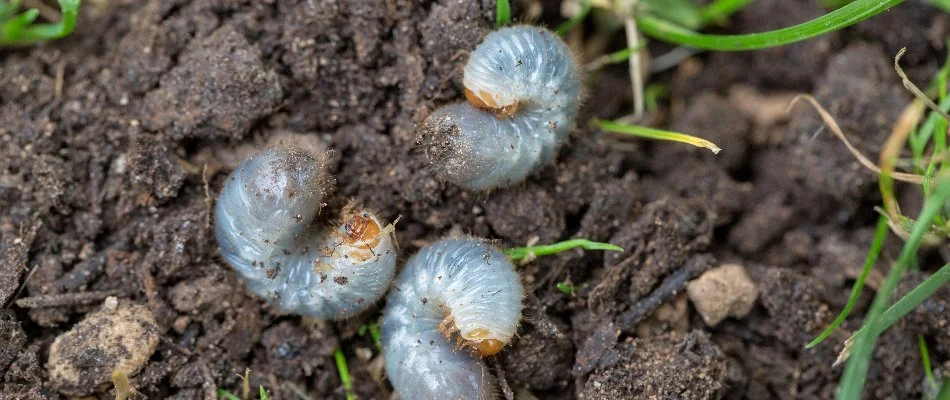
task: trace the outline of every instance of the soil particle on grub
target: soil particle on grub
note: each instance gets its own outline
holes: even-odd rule
[[[687,285],[687,292],[691,301],[708,326],[714,326],[727,317],[741,318],[749,313],[758,296],[758,290],[748,277],[743,267],[737,264],[726,264],[708,271]]]
[[[49,350],[48,368],[53,385],[62,393],[75,396],[88,395],[104,389],[111,381],[111,376],[114,371],[121,371],[131,377],[141,370],[158,346],[160,331],[151,312],[147,307],[126,302],[118,302],[114,297],[106,300],[102,309],[89,315],[70,330],[56,338]]]
[[[276,74],[272,71],[268,71],[262,63],[259,49],[251,44],[232,26],[226,25],[215,31],[209,36],[191,44],[179,58],[178,65],[161,78],[159,88],[148,93],[145,99],[144,120],[147,129],[162,132],[177,138],[186,137],[224,137],[239,138],[244,136],[256,120],[271,113],[284,96]]]
[[[655,399],[711,399],[721,397],[726,389],[727,365],[722,351],[711,341],[706,333],[699,331],[692,331],[683,337],[675,334],[633,340],[619,345],[621,360],[614,366],[596,371],[587,379],[581,397],[590,400],[632,398]]]

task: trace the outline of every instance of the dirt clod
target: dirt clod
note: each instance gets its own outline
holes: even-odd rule
[[[16,357],[26,342],[26,335],[13,313],[8,310],[2,310],[0,313],[0,373],[4,372],[10,364]]]
[[[525,188],[516,188],[500,190],[492,194],[485,204],[485,210],[488,222],[497,234],[517,244],[525,244],[533,237],[538,237],[539,243],[550,243],[557,241],[564,229],[564,221],[555,199],[540,187],[533,186]]]
[[[512,346],[501,353],[503,359],[507,361],[507,376],[533,389],[544,390],[565,387],[571,379],[570,372],[573,361],[573,346],[566,332],[567,328],[565,324],[532,307],[526,310],[525,321],[529,321],[524,328],[520,331],[518,340]]]
[[[683,337],[672,334],[627,342],[620,345],[621,362],[612,367],[595,371],[586,382],[583,394],[584,398],[593,400],[631,398],[656,399],[707,399],[718,398],[726,390],[727,365],[723,353],[709,338],[707,334],[694,330]]]
[[[141,370],[158,346],[160,332],[152,313],[147,307],[126,302],[114,304],[107,300],[102,309],[89,315],[70,330],[56,338],[50,348],[48,366],[53,384],[60,392],[69,395],[79,396],[92,394],[108,386],[113,371],[120,370],[131,376]]]
[[[129,301],[149,306],[161,339],[147,366],[131,377],[132,385],[150,399],[214,398],[214,385],[239,393],[244,368],[252,368],[251,385],[263,384],[276,399],[344,397],[333,359],[334,347],[346,354],[358,398],[390,398],[378,349],[357,330],[379,318],[375,310],[345,321],[316,324],[307,319],[280,314],[247,291],[220,256],[211,225],[214,201],[230,170],[265,144],[296,138],[325,142],[339,195],[326,208],[336,210],[352,199],[396,224],[400,261],[450,232],[487,238],[505,247],[582,237],[621,245],[625,252],[571,251],[541,258],[522,268],[529,307],[518,338],[491,363],[519,397],[528,390],[538,399],[566,400],[584,396],[695,398],[720,381],[730,387],[705,394],[728,399],[833,399],[842,369],[831,367],[847,333],[855,330],[899,245],[890,239],[855,308],[840,330],[815,349],[802,349],[845,304],[874,233],[877,176],[861,167],[809,107],[786,110],[790,94],[811,93],[829,110],[855,145],[872,160],[910,97],[892,69],[895,50],[909,47],[901,62],[913,81],[925,87],[945,59],[950,17],[925,1],[906,2],[854,27],[791,45],[757,51],[696,53],[667,72],[650,75],[649,83],[671,88],[643,123],[713,139],[725,149],[718,155],[684,145],[604,133],[586,124],[592,118],[614,120],[629,114],[633,104],[626,65],[609,65],[585,78],[589,95],[574,131],[551,165],[510,188],[474,193],[440,181],[426,154],[452,150],[432,135],[429,148],[416,144],[417,129],[438,106],[463,100],[461,72],[470,52],[495,27],[495,0],[144,0],[121,0],[103,6],[84,2],[76,29],[69,37],[39,45],[0,51],[0,301],[8,311],[0,319],[0,399],[60,399],[62,365],[83,369],[82,390],[108,389],[106,361],[110,347],[57,346],[54,354],[72,357],[58,365],[46,363],[57,335],[88,345],[97,337],[77,338],[84,317],[121,312]],[[922,373],[916,335],[925,337],[934,362],[950,359],[946,290],[941,290],[882,336],[868,375],[866,398],[920,398]],[[760,292],[758,304],[742,319],[726,318],[710,329],[690,308],[684,287],[718,260],[742,264]],[[784,27],[828,13],[817,1],[757,0],[704,33],[745,34]],[[614,48],[624,36],[597,29],[602,21],[590,19],[565,37],[582,62]],[[514,13],[520,23],[552,27],[562,23],[561,0],[517,2]],[[921,252],[919,272],[908,273],[901,295],[942,265],[943,250]],[[920,208],[918,190],[903,185],[900,204],[911,216]],[[710,339],[686,350],[676,346],[691,329],[707,331]],[[116,295],[116,311],[92,313],[98,297]],[[659,40],[647,43],[651,54],[660,57],[672,48]],[[727,355],[721,360],[702,350],[708,341]],[[577,290],[569,296],[556,289],[556,282],[571,282]],[[720,366],[728,365],[728,379],[720,380]],[[586,385],[592,373],[601,387]]]
[[[175,137],[195,136],[202,137],[226,137],[239,138],[248,132],[253,122],[272,111],[284,96],[275,73],[266,69],[262,63],[260,51],[246,40],[234,27],[226,25],[184,51],[177,66],[161,79],[160,88],[149,93],[145,100],[146,128],[157,131],[165,131]]]
[[[714,326],[727,317],[741,318],[748,314],[758,297],[758,290],[748,277],[743,267],[737,264],[726,264],[708,271],[687,285],[687,292],[691,301],[708,326]]]

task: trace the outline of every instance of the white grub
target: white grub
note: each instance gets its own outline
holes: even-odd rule
[[[567,45],[552,32],[543,28],[523,25],[500,29],[490,34],[472,53],[464,69],[463,83],[468,101],[441,107],[430,115],[421,127],[419,141],[428,160],[443,179],[470,190],[484,190],[516,184],[553,161],[557,150],[573,128],[581,100],[582,85],[578,67]]]
[[[249,290],[267,299],[280,310],[320,319],[341,319],[357,314],[367,309],[385,293],[394,277],[396,257],[391,225],[385,226],[371,211],[346,208],[339,222],[329,229],[322,229],[314,221],[333,181],[328,174],[326,156],[296,147],[274,147],[265,150],[241,163],[231,174],[217,202],[215,220],[216,236],[224,259],[244,277]]]
[[[515,334],[521,317],[524,292],[520,278],[513,265],[500,251],[478,239],[444,239],[423,249],[409,261],[398,277],[388,297],[381,325],[381,338],[389,380],[402,399],[489,399],[495,397],[496,391],[492,376],[480,357],[495,354],[503,348]]]

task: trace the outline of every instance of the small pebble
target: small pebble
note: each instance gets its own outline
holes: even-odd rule
[[[85,396],[109,389],[113,372],[119,370],[131,377],[143,368],[158,346],[160,330],[152,313],[147,307],[124,301],[119,301],[112,297],[105,300],[100,310],[90,314],[71,329],[57,337],[50,348],[47,366],[52,384],[61,393],[71,396]]]
[[[742,266],[737,264],[726,264],[706,272],[696,279],[688,283],[687,292],[691,301],[708,326],[713,327],[727,317],[742,318],[749,313],[759,294],[757,287],[749,278]]]

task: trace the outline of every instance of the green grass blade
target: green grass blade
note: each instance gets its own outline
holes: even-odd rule
[[[373,321],[369,328],[369,332],[372,339],[376,347],[381,350],[382,349],[381,342],[381,331],[378,322]]]
[[[929,0],[926,2],[944,11],[950,13],[950,0]]]
[[[231,400],[241,400],[239,397],[228,391],[220,388],[218,388],[217,391],[217,395],[219,399],[224,398],[222,399]]]
[[[937,389],[937,382],[933,373],[932,367],[930,359],[929,353],[926,341],[922,335],[918,335],[918,343],[922,362],[927,380],[929,385],[935,390]]]
[[[905,0],[857,0],[843,7],[810,21],[782,29],[752,34],[728,35],[710,35],[698,33],[649,14],[638,16],[637,21],[638,27],[646,35],[668,42],[708,50],[733,51],[752,50],[780,46],[811,38],[852,25],[875,15],[903,2]]]
[[[624,62],[628,60],[632,55],[640,50],[643,46],[642,45],[637,48],[627,48],[611,53],[607,55],[607,64],[612,64]]]
[[[580,12],[564,22],[563,22],[556,27],[555,32],[560,36],[564,36],[574,28],[584,21],[592,9],[592,6],[589,0],[581,0],[580,3],[581,8]]]
[[[351,377],[349,373],[347,363],[341,347],[337,347],[334,352],[334,358],[337,369],[344,387],[346,400],[355,400],[355,394],[353,393]]]
[[[669,96],[669,88],[667,85],[658,83],[650,83],[644,89],[644,101],[647,112],[655,112],[659,107],[659,102],[661,98],[665,98]]]
[[[269,396],[268,396],[267,392],[263,386],[264,385],[260,385],[259,388],[259,399],[262,400],[269,400]]]
[[[511,20],[511,6],[509,0],[496,0],[496,26],[501,27],[505,26],[509,24]]]
[[[874,346],[880,333],[878,326],[888,326],[879,320],[884,313],[893,292],[899,283],[904,272],[910,263],[910,259],[916,256],[916,252],[925,233],[929,231],[932,221],[950,196],[950,181],[943,179],[937,186],[932,196],[925,201],[923,208],[908,237],[897,261],[888,274],[887,278],[876,295],[871,307],[866,316],[864,326],[854,337],[854,345],[843,375],[837,398],[841,400],[857,400],[861,397]],[[917,289],[913,291],[896,303],[895,307],[911,297]]]
[[[0,24],[0,45],[6,45],[15,44],[23,35],[24,29],[39,16],[39,11],[35,9],[31,9],[10,18]]]
[[[548,245],[533,246],[509,248],[504,250],[504,254],[513,261],[519,261],[531,256],[542,256],[554,254],[578,247],[588,250],[623,251],[621,247],[612,244],[592,241],[585,239],[573,239]]]
[[[721,150],[717,145],[707,140],[686,134],[649,128],[635,125],[624,124],[605,120],[594,120],[594,125],[605,131],[625,134],[650,139],[680,142],[690,144],[694,146],[706,148],[713,152],[714,154],[718,154]]]
[[[887,217],[882,215],[878,220],[874,238],[870,249],[867,255],[861,274],[854,284],[848,301],[844,308],[834,321],[817,337],[807,344],[804,348],[808,349],[812,348],[823,342],[830,335],[846,320],[856,303],[864,286],[866,279],[877,260],[882,248],[889,229]]]
[[[374,320],[370,322],[362,325],[358,329],[358,333],[360,337],[365,336],[366,333],[369,333],[372,340],[377,348],[381,350],[381,332],[379,326],[378,321]]]
[[[930,112],[923,124],[922,123],[915,133],[910,136],[914,140],[910,142],[911,148],[915,161],[919,162],[922,158],[925,147],[931,140],[935,138],[934,132],[942,132],[940,142],[945,143],[946,127],[941,131],[938,127],[939,122],[944,120],[938,113]],[[950,97],[940,101],[938,108],[945,112],[950,112]],[[933,157],[930,162],[933,163],[937,162],[937,157]]]
[[[573,295],[575,291],[575,287],[571,284],[566,282],[560,282],[556,283],[556,288],[563,293],[569,295]]]
[[[18,9],[19,9],[21,0],[13,0],[9,2],[0,1],[0,21],[10,17],[15,14]]]
[[[25,29],[17,40],[17,44],[27,44],[42,41],[62,38],[72,33],[75,27],[80,4],[80,0],[59,0],[61,12],[61,22],[52,24],[39,24],[30,26]]]
[[[942,387],[939,393],[936,398],[938,400],[950,400],[950,378],[945,378]]]
[[[886,310],[878,320],[875,328],[878,336],[906,315],[911,312],[934,293],[950,281],[950,264],[946,264],[933,274]]]
[[[689,29],[699,29],[701,26],[701,20],[697,6],[690,0],[639,0],[646,5],[647,13],[658,17]]]
[[[733,14],[739,11],[752,2],[752,0],[716,0],[700,8],[698,14],[701,26],[704,26],[722,21]]]

